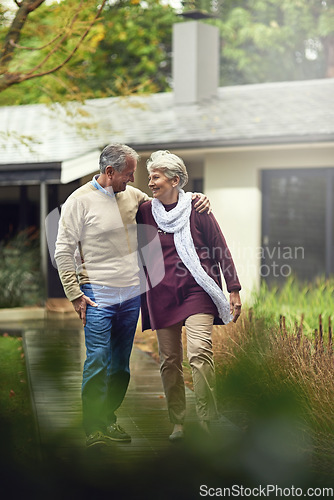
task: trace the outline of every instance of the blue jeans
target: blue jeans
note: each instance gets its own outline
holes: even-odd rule
[[[139,291],[137,287],[118,288],[87,284],[81,287],[83,293],[97,303],[98,307],[87,305],[85,333],[86,357],[83,371],[82,392],[82,401],[83,423],[84,429],[87,435],[98,430],[105,432],[107,426],[117,421],[115,413],[124,399],[130,378],[129,362],[139,314],[140,300]]]

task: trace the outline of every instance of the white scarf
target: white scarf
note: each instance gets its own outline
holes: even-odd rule
[[[190,228],[190,216],[192,208],[192,193],[186,193],[180,189],[177,206],[170,211],[166,211],[163,204],[156,198],[152,199],[152,215],[159,228],[168,233],[174,233],[174,242],[178,255],[185,266],[194,278],[198,285],[202,287],[211,298],[218,310],[219,316],[225,324],[229,323],[233,317],[230,313],[230,306],[223,292],[216,282],[207,274],[202,266],[194,245]]]

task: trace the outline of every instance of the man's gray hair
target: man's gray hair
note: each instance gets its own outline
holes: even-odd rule
[[[184,163],[182,159],[176,155],[171,153],[166,150],[159,150],[153,153],[147,161],[147,169],[149,173],[157,169],[162,171],[167,178],[172,179],[177,175],[180,179],[178,187],[181,189],[187,184],[188,180],[188,176],[186,168]]]
[[[139,157],[138,153],[130,147],[124,144],[112,143],[105,147],[101,153],[99,163],[101,173],[105,173],[106,166],[112,166],[116,171],[120,172],[124,170],[126,166],[126,161],[128,157],[132,158],[137,161]]]

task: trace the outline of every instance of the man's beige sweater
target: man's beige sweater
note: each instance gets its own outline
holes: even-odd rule
[[[67,298],[72,301],[83,294],[79,285],[88,283],[114,287],[120,287],[131,286],[139,284],[137,254],[136,214],[140,204],[150,198],[146,194],[131,186],[127,186],[126,190],[113,196],[109,196],[96,188],[89,182],[71,194],[62,207],[57,238],[55,256],[59,274]]]

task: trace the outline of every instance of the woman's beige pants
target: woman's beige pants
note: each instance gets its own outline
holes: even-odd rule
[[[200,420],[213,420],[218,417],[215,393],[215,376],[211,336],[214,316],[209,314],[196,314],[187,318],[185,322],[187,345],[187,355],[192,371],[197,413]],[[182,334],[182,322],[169,327],[157,330],[160,359],[160,370],[169,413],[170,422],[180,424],[184,422],[186,407],[185,390],[182,365],[183,359]]]

